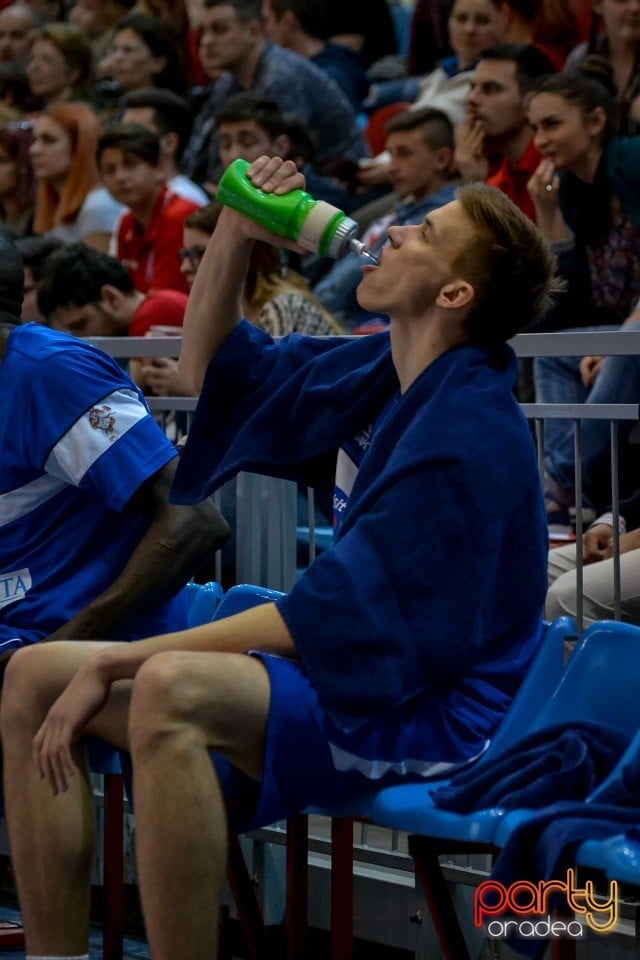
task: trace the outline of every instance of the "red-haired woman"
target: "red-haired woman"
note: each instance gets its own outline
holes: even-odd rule
[[[97,249],[107,251],[112,232],[124,208],[101,186],[95,159],[96,145],[99,133],[99,121],[95,113],[83,102],[52,105],[34,120],[34,139],[30,152],[37,183],[34,229],[35,234],[51,233],[67,242],[82,241]]]

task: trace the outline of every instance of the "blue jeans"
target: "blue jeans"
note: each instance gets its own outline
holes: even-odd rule
[[[592,387],[588,390],[582,383],[579,367],[581,357],[541,357],[534,360],[534,378],[537,403],[640,403],[640,356],[607,356]],[[582,424],[583,475],[584,505],[592,506],[599,498],[604,473],[608,475],[610,443],[610,421],[586,420]],[[569,491],[574,491],[575,477],[574,436],[573,421],[549,419],[545,421],[544,442],[545,469],[555,481]],[[621,424],[620,439],[625,440],[631,428],[630,424]],[[588,327],[581,330],[616,330],[618,327]],[[625,325],[625,330],[640,329],[640,323]]]

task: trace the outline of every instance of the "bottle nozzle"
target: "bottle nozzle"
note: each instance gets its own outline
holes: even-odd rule
[[[379,258],[374,255],[368,250],[363,242],[354,238],[350,240],[348,245],[350,250],[354,252],[359,256],[364,258],[369,261],[372,265],[379,266],[380,262]]]

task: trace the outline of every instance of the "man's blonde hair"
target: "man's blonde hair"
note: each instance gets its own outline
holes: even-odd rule
[[[472,226],[474,237],[457,256],[453,263],[454,273],[474,286],[476,297],[467,321],[471,341],[504,341],[543,318],[553,303],[554,295],[564,288],[557,276],[557,262],[546,240],[532,221],[501,190],[478,183],[462,186],[455,194]]]

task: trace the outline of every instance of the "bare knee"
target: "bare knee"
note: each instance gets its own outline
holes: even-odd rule
[[[167,652],[154,655],[140,667],[136,676],[132,695],[129,719],[129,733],[132,752],[147,747],[154,749],[159,740],[167,739],[168,735],[191,730],[194,698],[190,683],[191,670],[188,664],[189,656],[179,652]]]
[[[69,641],[58,641],[54,643],[41,643],[22,648],[13,653],[6,667],[2,689],[0,719],[3,735],[7,732],[34,732],[38,729],[51,705],[63,691],[80,666],[92,654],[95,645]]]
[[[25,730],[38,728],[52,700],[46,696],[47,680],[47,664],[49,660],[49,653],[38,647],[26,647],[15,651],[9,661],[5,671],[0,704],[0,725],[4,739],[5,733],[14,734]]]
[[[225,751],[237,743],[239,729],[247,729],[246,721],[249,716],[249,729],[260,727],[267,713],[269,694],[268,680],[263,667],[244,655],[216,653],[167,652],[151,657],[138,671],[134,685],[129,718],[129,735],[132,752],[165,748],[171,738],[177,744]],[[259,719],[252,718],[252,709]]]

